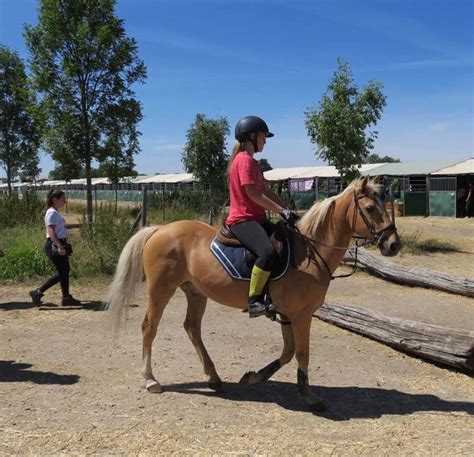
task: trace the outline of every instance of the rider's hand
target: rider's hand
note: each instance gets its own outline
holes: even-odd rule
[[[300,218],[297,214],[290,210],[285,208],[280,213],[281,217],[291,226],[294,227],[296,223]]]

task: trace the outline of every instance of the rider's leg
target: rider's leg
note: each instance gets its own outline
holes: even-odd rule
[[[276,253],[262,225],[255,221],[246,221],[230,226],[232,232],[248,249],[256,255],[256,262],[252,270],[249,291],[249,317],[257,317],[266,313],[263,294],[265,287],[270,275],[270,272],[276,257]]]

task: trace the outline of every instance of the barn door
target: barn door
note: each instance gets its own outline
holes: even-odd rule
[[[441,216],[456,217],[456,185],[457,177],[430,177],[430,189],[429,198],[430,216]]]

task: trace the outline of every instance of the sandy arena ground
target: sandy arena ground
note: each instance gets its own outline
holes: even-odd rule
[[[162,394],[149,394],[144,390],[140,372],[141,342],[140,326],[145,310],[143,297],[131,308],[126,328],[117,343],[113,344],[107,328],[107,312],[98,311],[110,278],[84,278],[73,283],[72,292],[85,302],[82,309],[60,309],[58,289],[51,290],[46,297],[51,304],[40,309],[31,305],[27,293],[35,284],[0,284],[0,455],[297,455],[366,456],[433,455],[440,456],[471,455],[474,447],[474,379],[466,374],[434,365],[398,352],[381,344],[317,320],[312,321],[310,379],[317,395],[325,401],[329,411],[321,415],[310,414],[296,393],[296,364],[294,360],[282,369],[267,383],[251,387],[238,385],[239,378],[248,370],[258,370],[279,356],[281,345],[280,327],[264,317],[250,321],[246,314],[210,302],[203,322],[203,338],[224,384],[224,393],[216,394],[207,388],[200,363],[182,327],[186,309],[184,293],[178,292],[167,307],[154,344],[154,371],[166,391]],[[362,272],[348,279],[337,280],[330,287],[328,299],[370,308],[388,315],[474,331],[474,306],[472,299],[446,293],[391,284]],[[398,224],[402,232],[447,239],[463,249],[462,253],[412,257],[404,254],[393,260],[404,265],[423,267],[472,277],[474,221],[433,218],[399,218]]]

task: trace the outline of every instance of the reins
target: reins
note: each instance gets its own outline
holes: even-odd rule
[[[310,252],[308,256],[308,265],[311,261],[311,256],[314,258],[319,257],[326,269],[328,273],[330,280],[350,277],[357,271],[358,261],[358,248],[375,244],[379,246],[386,239],[388,230],[397,230],[392,219],[390,224],[376,231],[374,226],[370,221],[359,204],[359,200],[367,196],[364,194],[356,194],[354,189],[354,208],[351,228],[352,232],[351,238],[356,240],[354,247],[346,246],[346,247],[328,244],[312,238],[302,233],[296,225],[294,226],[287,225],[288,229],[304,240]],[[331,272],[329,266],[324,258],[318,251],[317,246],[321,246],[337,250],[348,251],[350,255],[354,257],[354,261],[351,273],[334,276]],[[360,214],[363,221],[372,236],[372,239],[358,235],[355,230],[358,214]],[[277,317],[277,311],[269,312],[265,315],[271,320],[279,323],[282,325],[290,325],[291,321],[282,320]],[[360,240],[364,240],[363,242],[359,243]]]
[[[312,255],[320,258],[329,274],[330,280],[351,277],[357,270],[358,248],[375,244],[380,245],[386,239],[386,231],[392,229],[396,230],[396,226],[392,222],[378,231],[369,220],[359,204],[359,200],[367,196],[364,194],[356,194],[354,189],[354,207],[352,225],[352,234],[351,238],[355,239],[354,249],[350,249],[349,247],[345,247],[327,244],[307,236],[301,232],[297,226],[288,226],[289,229],[305,240]],[[325,259],[318,251],[316,245],[326,247],[331,249],[342,250],[349,250],[350,254],[354,256],[354,264],[350,273],[336,276],[332,274],[328,265]],[[371,239],[357,235],[355,230],[357,219],[359,213],[367,228],[372,236]],[[364,240],[360,245],[358,240]],[[352,250],[356,253],[353,255]],[[310,256],[308,257],[310,263]]]

